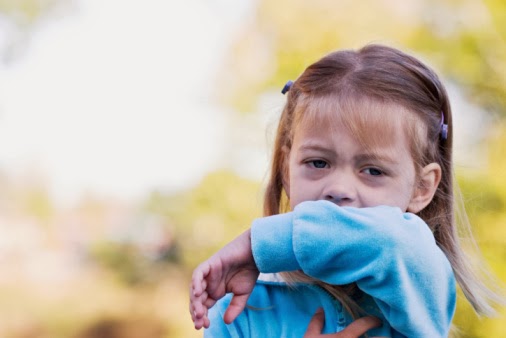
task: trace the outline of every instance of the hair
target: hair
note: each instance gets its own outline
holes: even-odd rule
[[[379,45],[368,45],[356,51],[350,50],[337,51],[327,55],[307,68],[292,85],[287,96],[287,101],[280,118],[273,151],[270,175],[265,193],[264,206],[264,215],[269,216],[289,210],[289,199],[284,188],[288,173],[288,153],[291,148],[295,129],[302,123],[310,123],[322,118],[328,118],[328,111],[345,124],[362,143],[367,143],[367,127],[372,123],[379,123],[378,115],[370,112],[379,109],[383,112],[388,110],[401,117],[417,173],[428,163],[438,163],[441,168],[441,180],[432,200],[418,215],[426,222],[433,233],[437,243],[450,262],[460,288],[477,313],[487,315],[494,314],[493,303],[500,298],[482,279],[462,249],[454,215],[459,203],[455,203],[454,193],[455,187],[452,165],[452,114],[447,92],[435,72],[415,58],[391,47]],[[361,311],[354,300],[357,289],[354,285],[334,286],[313,279],[300,272],[283,273],[288,282],[309,282],[319,284],[340,301],[354,317]],[[441,119],[448,125],[448,137],[441,137]],[[461,216],[463,227],[471,231],[463,210]],[[391,107],[398,109],[380,109]]]

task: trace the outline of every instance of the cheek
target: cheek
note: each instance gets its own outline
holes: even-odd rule
[[[322,199],[321,190],[322,192],[321,186],[313,182],[306,182],[306,184],[298,184],[293,187],[292,188],[290,199],[290,205],[292,209],[297,205],[302,202],[307,201],[314,201]]]
[[[401,210],[406,211],[408,207],[411,197],[412,191],[408,189],[409,185],[405,182],[398,182],[394,183],[385,189],[364,189],[360,191],[360,197],[361,207],[372,207],[380,205],[386,205],[394,207],[399,207]]]
[[[289,194],[287,193],[290,201],[290,205],[292,209],[298,204],[304,201],[311,200],[315,200],[314,194],[315,188],[315,184],[310,182],[301,177],[300,172],[292,171],[290,175]]]
[[[289,192],[287,192],[287,195],[289,199],[290,205],[292,209],[299,203],[301,198],[300,193],[300,188],[298,182],[295,178],[295,181],[293,177],[291,175],[290,180]],[[293,183],[296,182],[297,182],[297,183]]]
[[[407,209],[409,205],[414,192],[413,189],[413,183],[411,180],[403,183],[404,184],[399,184],[399,188],[395,191],[392,192],[392,196],[390,197],[392,200],[392,205],[399,207],[399,208],[405,212]]]

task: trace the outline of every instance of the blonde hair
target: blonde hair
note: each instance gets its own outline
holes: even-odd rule
[[[289,210],[288,199],[284,190],[284,183],[287,178],[288,170],[286,151],[291,149],[294,131],[299,124],[329,115],[323,112],[340,110],[339,119],[359,137],[364,134],[364,127],[371,123],[371,114],[366,114],[367,109],[356,109],[356,107],[396,107],[395,113],[402,115],[403,124],[406,128],[413,160],[418,170],[431,162],[439,164],[442,170],[441,181],[431,203],[417,214],[430,226],[438,245],[446,255],[453,269],[458,283],[467,299],[479,314],[492,315],[494,311],[492,304],[501,298],[487,286],[462,249],[454,215],[456,211],[454,193],[455,188],[452,165],[452,116],[450,104],[446,90],[436,74],[419,60],[396,49],[380,45],[368,45],[356,51],[346,50],[331,53],[307,68],[293,84],[287,95],[287,102],[282,112],[278,126],[272,159],[270,177],[265,191],[264,208],[265,217]],[[317,283],[340,301],[353,316],[358,316],[360,309],[354,301],[354,294],[357,290],[354,285],[335,286],[314,280],[300,272],[284,273],[285,278],[293,282]],[[441,119],[448,125],[448,138],[441,137]],[[462,227],[470,233],[464,210],[459,214],[464,221]]]

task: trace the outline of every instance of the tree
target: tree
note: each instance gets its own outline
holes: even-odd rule
[[[279,91],[287,80],[294,79],[310,64],[326,53],[339,48],[355,48],[371,42],[387,43],[417,54],[465,90],[472,100],[488,109],[504,115],[506,111],[506,68],[502,65],[506,57],[506,2],[499,0],[475,1],[458,0],[454,1],[418,0],[413,1],[391,0],[370,1],[290,0],[271,1],[259,0],[256,10],[239,33],[228,58],[224,63],[218,86],[220,99],[243,112],[252,111],[259,95],[268,90]]]

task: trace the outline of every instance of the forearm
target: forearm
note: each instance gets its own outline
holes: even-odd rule
[[[455,284],[451,268],[445,256],[437,246],[428,227],[415,216],[401,213],[399,209],[386,207],[362,209],[340,208],[327,202],[303,202],[290,213],[257,220],[252,226],[252,246],[254,258],[258,267],[261,272],[273,272],[288,271],[300,269],[310,276],[330,284],[340,285],[355,282],[362,290],[375,298],[378,305],[393,327],[403,332],[436,332],[440,336],[448,328],[455,307]],[[418,323],[427,327],[418,327]]]

